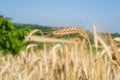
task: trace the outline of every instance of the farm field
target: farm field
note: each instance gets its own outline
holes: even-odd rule
[[[112,35],[108,32],[104,33],[97,32],[96,27],[97,26],[93,26],[93,30],[92,32],[88,32],[80,27],[59,28],[45,27],[37,27],[31,28],[33,27],[26,27],[31,29],[27,30],[29,29],[22,29],[19,33],[12,34],[15,29],[11,28],[14,26],[19,30],[28,25],[22,25],[23,27],[18,27],[21,26],[21,25],[9,22],[9,20],[5,19],[4,20],[2,16],[0,26],[2,30],[0,30],[0,37],[1,35],[0,44],[0,80],[120,80],[120,53],[119,40],[119,36]],[[8,40],[8,42],[4,43],[3,39]],[[21,43],[25,43],[24,44],[21,49]],[[2,47],[3,44],[7,46]],[[20,37],[16,38],[19,34]],[[2,26],[5,25],[7,26]],[[8,33],[6,32],[9,31]],[[10,35],[11,37],[8,36]]]

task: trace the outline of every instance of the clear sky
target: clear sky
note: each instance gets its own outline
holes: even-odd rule
[[[14,22],[23,23],[37,24],[51,26],[72,26],[81,26],[86,29],[91,29],[93,24],[94,23],[95,23],[99,31],[104,31],[119,32],[120,30],[120,0],[0,0],[0,13],[7,17],[9,17],[13,19],[12,21]]]

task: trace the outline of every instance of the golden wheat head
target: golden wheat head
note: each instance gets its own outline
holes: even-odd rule
[[[116,46],[113,41],[112,37],[110,33],[108,33],[108,41],[113,52],[119,65],[120,65],[120,59],[118,55],[119,54]]]
[[[83,37],[88,40],[88,36],[86,32],[82,29],[77,27],[73,27],[75,28],[66,28],[54,31],[53,34],[54,35],[61,35],[72,34],[77,33],[81,35]]]

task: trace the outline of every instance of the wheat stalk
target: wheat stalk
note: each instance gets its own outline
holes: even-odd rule
[[[26,48],[26,54],[30,48],[30,50],[33,54],[34,53],[33,48],[38,46],[36,45],[38,44],[28,44]]]
[[[119,65],[120,65],[120,61],[119,54],[117,48],[114,43],[111,35],[110,34],[109,32],[108,34],[108,41],[113,52]]]
[[[29,40],[29,41],[42,42],[52,42],[50,43],[54,42],[53,43],[57,42],[64,43],[75,43],[75,41],[74,40],[70,40],[60,39],[52,38],[41,36],[32,35]]]
[[[77,27],[72,27],[74,28],[66,28],[54,31],[53,34],[54,35],[62,35],[71,34],[78,33],[79,34],[83,37],[88,40],[88,36],[86,32],[82,29]]]
[[[43,34],[41,30],[35,29],[33,30],[26,36],[25,37],[25,41],[29,41],[29,40],[34,33],[39,32],[40,32],[43,37]]]
[[[98,46],[98,40],[96,36],[97,36],[97,34],[95,24],[93,26],[93,32],[94,40],[94,44],[96,48],[96,52],[97,52]]]
[[[111,51],[110,53],[109,48],[107,45],[103,40],[97,33],[96,36],[96,37],[99,43],[100,43],[107,53],[110,60],[112,61]]]
[[[90,49],[91,58],[92,60],[92,49],[91,45],[88,34],[82,29],[77,27],[72,27],[74,28],[66,28],[54,31],[53,34],[54,35],[62,35],[71,34],[78,33],[79,34],[88,41]]]

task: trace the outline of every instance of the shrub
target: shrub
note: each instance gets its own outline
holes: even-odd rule
[[[22,48],[23,46],[24,48],[24,42],[23,44],[24,37],[27,33],[28,32],[28,28],[25,28],[23,27],[19,29],[15,29],[15,28],[12,23],[11,24],[10,18],[5,18],[4,16],[0,16],[0,50],[2,50],[5,54],[7,50],[8,51],[9,51],[13,54],[15,54],[19,52]]]

